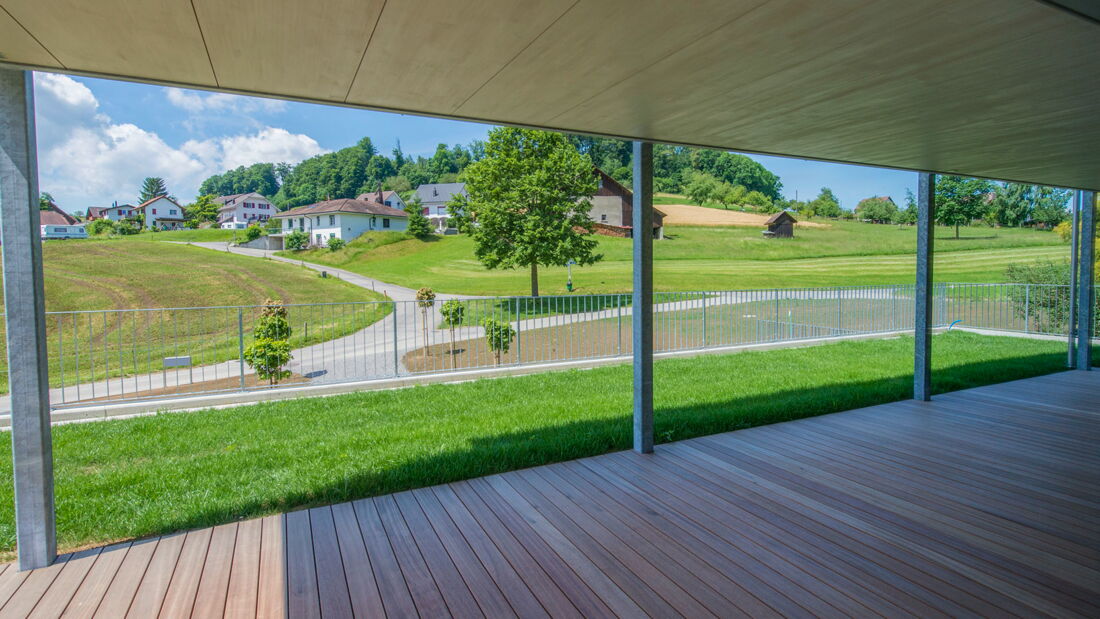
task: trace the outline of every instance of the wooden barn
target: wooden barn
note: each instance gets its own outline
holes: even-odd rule
[[[780,211],[765,221],[768,229],[762,233],[767,238],[793,238],[794,234],[794,225],[798,222],[791,214],[785,211]]]

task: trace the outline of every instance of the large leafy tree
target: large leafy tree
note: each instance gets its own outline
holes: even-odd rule
[[[855,210],[856,214],[859,219],[869,220],[875,223],[889,223],[893,221],[898,210],[896,204],[890,199],[886,197],[871,197],[860,201],[857,205]]]
[[[1031,219],[1048,227],[1055,227],[1067,218],[1067,207],[1072,194],[1071,190],[1042,186],[1035,187]]]
[[[488,268],[530,268],[531,294],[538,297],[538,266],[561,265],[573,260],[582,265],[592,264],[603,257],[596,253],[597,243],[591,236],[595,227],[588,215],[597,184],[590,157],[579,153],[566,137],[560,134],[519,128],[497,128],[490,131],[484,158],[468,167],[465,171],[467,198],[450,205],[451,214],[475,240],[475,257]]]
[[[40,210],[48,210],[51,204],[55,203],[53,196],[47,192],[41,192],[40,197],[39,204]]]
[[[198,196],[195,202],[187,206],[185,210],[188,220],[195,224],[206,222],[216,222],[220,205],[212,201],[215,196],[207,194]]]
[[[960,226],[967,225],[983,216],[993,198],[994,184],[987,180],[951,175],[943,175],[936,178],[935,205],[935,219],[940,225],[954,226],[956,240],[960,234]]]
[[[161,177],[146,177],[143,182],[140,194],[139,203],[143,203],[151,199],[161,196],[168,196],[168,191],[165,182]]]
[[[818,195],[809,205],[810,211],[814,214],[825,217],[839,217],[841,214],[841,207],[839,201],[829,187],[822,187]]]

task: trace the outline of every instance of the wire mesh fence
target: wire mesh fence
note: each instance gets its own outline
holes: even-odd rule
[[[145,309],[47,313],[47,343],[52,405],[63,407],[113,400],[163,399],[191,394],[424,375],[499,366],[549,363],[613,357],[631,354],[632,298],[628,293],[566,296],[481,298],[424,303],[413,301],[285,305],[285,323],[272,339],[283,341],[289,358],[277,359],[278,377],[264,371],[269,332],[257,328],[265,310],[260,306]],[[657,353],[893,332],[911,331],[914,319],[913,285],[654,293],[654,343]],[[934,325],[1067,336],[1069,286],[1000,284],[938,284],[934,289]],[[6,349],[0,363],[0,410],[8,410]]]

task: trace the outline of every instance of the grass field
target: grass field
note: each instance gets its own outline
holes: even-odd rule
[[[758,229],[738,227],[666,227],[666,239],[655,243],[655,289],[669,291],[911,283],[915,272],[916,232],[914,228],[847,222],[831,222],[828,229],[799,229],[794,239],[764,239]],[[529,294],[529,273],[525,270],[487,270],[475,260],[473,240],[463,235],[434,238],[430,241],[398,240],[392,234],[384,239],[369,237],[356,241],[340,252],[317,250],[287,254],[300,259],[335,266],[411,288],[429,286],[441,292],[481,295],[520,295]],[[1004,282],[1004,267],[1011,262],[1067,259],[1069,249],[1051,232],[1022,229],[997,229],[978,227],[965,229],[962,239],[954,240],[952,228],[937,228],[935,278],[939,281],[968,282]],[[595,265],[573,268],[574,290],[585,294],[629,291],[631,287],[631,240],[597,236],[604,259]],[[566,269],[562,267],[540,267],[540,291],[544,294],[566,294]]]
[[[210,525],[310,505],[325,504],[629,448],[630,435],[631,367],[612,367],[260,404],[237,408],[57,426],[53,434],[60,549]],[[657,361],[655,370],[656,438],[664,442],[903,399],[911,396],[912,338],[838,343],[817,347]],[[934,337],[934,388],[941,392],[1059,371],[1064,365],[1064,343],[953,333]],[[14,540],[10,443],[3,440],[0,455],[0,549],[11,551]]]
[[[51,312],[258,305],[269,297],[290,304],[315,303],[352,303],[383,300],[385,296],[334,278],[320,278],[315,271],[277,261],[221,253],[180,244],[125,239],[49,242],[43,244],[46,309]],[[159,370],[162,357],[187,352],[198,362],[214,363],[237,357],[237,312],[221,310],[181,312],[127,313],[111,312],[47,316],[47,326],[51,382],[56,387],[63,376],[66,384]],[[345,335],[380,319],[390,311],[388,304],[357,311],[324,312],[325,320],[314,321],[311,335],[295,334],[291,344],[299,346]],[[7,370],[0,356],[0,393],[7,393]],[[245,332],[250,334],[254,312],[245,312]],[[6,352],[0,340],[0,354]]]

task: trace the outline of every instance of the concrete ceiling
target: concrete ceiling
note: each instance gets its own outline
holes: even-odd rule
[[[970,175],[1079,188],[1100,188],[1100,25],[1079,0],[686,0],[422,0],[406,2],[373,0],[0,0],[0,62],[40,69],[457,118],[764,153]]]

